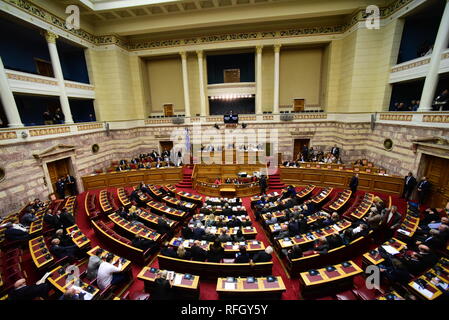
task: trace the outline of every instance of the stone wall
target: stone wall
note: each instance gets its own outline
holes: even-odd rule
[[[58,145],[73,145],[75,150],[73,167],[78,171],[77,175],[79,182],[82,176],[93,173],[95,169],[102,169],[108,167],[113,160],[128,159],[140,153],[146,153],[159,148],[159,141],[170,140],[170,135],[173,129],[172,125],[161,127],[143,127],[119,130],[111,130],[109,136],[104,132],[89,133],[75,136],[63,137],[36,142],[20,143],[2,146],[0,153],[0,162],[6,173],[5,179],[0,183],[0,215],[4,215],[20,208],[28,201],[36,197],[47,200],[49,189],[44,183],[44,171],[41,164],[33,155]],[[335,143],[340,147],[343,161],[349,163],[361,158],[366,158],[374,162],[376,166],[384,167],[389,174],[405,175],[410,170],[416,173],[419,165],[416,155],[412,150],[412,140],[435,136],[449,136],[449,129],[435,129],[428,127],[407,126],[377,123],[373,132],[369,123],[348,123],[327,121],[329,122],[277,123],[249,124],[246,130],[261,128],[262,129],[278,129],[279,151],[282,155],[282,160],[293,159],[294,139],[310,139],[311,146],[317,147],[327,152]],[[384,150],[383,141],[387,138],[393,139],[393,147],[391,151]],[[95,142],[100,146],[100,150],[95,154],[91,151],[91,147]],[[209,125],[201,127],[203,131],[215,129]],[[224,133],[223,128],[216,132]]]

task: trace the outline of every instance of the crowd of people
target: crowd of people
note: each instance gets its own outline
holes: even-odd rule
[[[56,187],[56,191],[59,196],[60,199],[64,199],[66,194],[66,187],[72,196],[78,194],[76,180],[74,177],[69,174],[68,173],[65,177],[61,177],[56,181],[55,185]]]
[[[297,155],[295,160],[289,161],[285,161],[281,164],[286,167],[299,167],[300,163],[309,162],[332,163],[341,164],[343,163],[340,156],[340,148],[335,145],[327,152],[322,151],[319,147],[310,147],[310,148],[306,145],[304,145],[301,151]]]
[[[434,99],[432,106],[432,111],[449,111],[449,90],[445,89]],[[398,111],[403,112],[418,111],[420,104],[420,100],[415,99],[408,102],[400,101],[393,104],[391,111]]]
[[[141,154],[137,157],[132,159],[129,161],[123,159],[119,161],[119,165],[114,169],[117,171],[125,171],[133,169],[151,169],[154,165],[154,168],[169,167],[178,167],[183,165],[182,160],[182,155],[181,151],[176,152],[176,157],[173,157],[170,150],[166,149],[160,154],[154,150],[150,153],[146,154]],[[173,161],[172,158],[176,158]]]
[[[63,124],[65,120],[65,117],[61,109],[62,108],[57,108],[54,113],[52,112],[48,109],[44,112],[42,116],[43,116],[44,124],[46,125],[59,124]]]

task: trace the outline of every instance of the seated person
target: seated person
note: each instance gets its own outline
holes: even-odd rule
[[[352,238],[354,239],[358,238],[362,236],[367,236],[369,231],[369,227],[368,225],[364,223],[360,223],[359,225],[352,230]]]
[[[343,242],[341,238],[338,234],[334,234],[329,236],[328,235],[327,239],[329,247],[329,249],[332,249],[337,248],[343,245]]]
[[[419,274],[423,272],[427,269],[435,264],[438,260],[438,256],[434,254],[428,246],[421,244],[418,247],[418,251],[406,256],[402,257],[401,262],[403,262],[405,266],[409,272],[415,275]]]
[[[167,274],[168,274],[167,270],[159,270],[159,271],[152,287],[151,294],[151,300],[159,301],[160,300],[169,300],[173,299],[173,293],[171,289],[171,288],[173,284],[173,280],[167,280]]]
[[[61,259],[65,257],[69,257],[70,258],[75,259],[77,255],[78,247],[75,245],[67,246],[63,246],[60,244],[61,242],[58,238],[54,238],[51,242],[50,251],[57,259]]]
[[[191,254],[187,251],[183,245],[179,245],[179,246],[176,253],[177,253],[177,257],[180,259],[190,260],[191,258]]]
[[[151,249],[155,247],[156,243],[155,241],[150,239],[146,239],[137,235],[133,238],[132,242],[132,246],[140,249],[144,251]]]
[[[205,230],[205,234],[202,236],[201,240],[202,240],[210,242],[214,242],[216,238],[217,237],[213,234],[211,232],[209,227],[208,226]]]
[[[255,263],[264,262],[268,262],[272,260],[273,247],[269,246],[267,247],[266,247],[265,251],[260,251],[253,255],[252,262]]]
[[[201,240],[203,235],[205,234],[205,231],[201,223],[197,223],[195,227],[194,229],[193,227],[193,239],[197,240]]]
[[[8,300],[15,301],[30,301],[36,298],[40,298],[47,299],[50,289],[47,283],[45,283],[43,279],[39,280],[35,285],[26,285],[26,279],[22,278],[14,282],[14,287],[8,294]]]
[[[169,257],[176,258],[177,256],[176,252],[173,247],[168,243],[170,242],[165,242],[164,246],[161,248],[160,253],[162,255]]]
[[[49,209],[44,215],[44,219],[43,217],[44,222],[50,226],[51,228],[55,228],[56,229],[62,226],[57,215],[54,215],[51,209]]]
[[[241,229],[239,229],[235,235],[233,237],[234,242],[244,242],[246,240]]]
[[[289,260],[291,260],[303,257],[303,253],[301,247],[298,245],[294,245],[288,250],[287,251],[287,256]]]
[[[74,244],[74,243],[71,237],[65,234],[63,229],[59,229],[55,231],[54,238],[56,238],[60,240],[60,245],[64,247],[67,246],[73,246]]]
[[[221,242],[231,242],[232,240],[231,236],[227,234],[226,230],[223,229],[221,232],[222,233],[218,236],[217,240]]]
[[[187,226],[186,226],[182,228],[181,232],[182,238],[187,239],[193,239],[193,232],[191,228]]]
[[[199,240],[195,240],[192,247],[191,248],[191,255],[193,260],[196,261],[206,261],[207,256],[207,252],[200,246],[200,242]]]
[[[19,224],[14,224],[9,222],[5,225],[6,229],[4,233],[5,235],[6,240],[12,241],[21,240],[28,240],[29,238],[29,233],[27,229],[23,226]]]
[[[58,299],[60,300],[84,300],[84,297],[85,293],[79,290],[72,286],[71,287],[67,289],[65,293]]]
[[[20,221],[22,225],[26,226],[30,226],[32,222],[33,222],[38,219],[37,218],[34,213],[36,211],[33,209],[32,208],[30,212],[27,212],[21,217]]]
[[[329,249],[329,245],[326,238],[325,237],[321,237],[315,240],[313,248],[310,253],[317,254],[326,254]]]
[[[275,236],[275,239],[281,239],[290,237],[290,233],[288,229],[288,225],[284,224],[281,226],[281,230],[277,236]]]
[[[88,261],[88,265],[86,274],[86,278],[90,280],[94,280],[97,276],[98,269],[102,261],[101,257],[104,251],[102,248],[98,248],[94,255],[90,256]]]
[[[215,240],[212,245],[210,245],[208,253],[207,259],[209,262],[213,262],[218,263],[223,259],[224,255],[224,249],[222,246],[220,241],[216,240]]]
[[[267,213],[267,216],[266,214],[267,220],[266,218],[265,222],[267,225],[273,224],[276,224],[277,222],[277,218],[272,215],[271,213]]]
[[[100,290],[104,290],[111,285],[117,285],[126,281],[127,281],[127,276],[121,271],[122,267],[122,259],[119,260],[118,266],[115,266],[111,263],[114,257],[114,254],[108,253],[105,258],[105,260],[100,265],[98,269],[97,276],[97,284]]]
[[[248,263],[250,262],[250,258],[248,254],[245,246],[241,246],[239,247],[239,251],[236,255],[236,259],[235,257],[234,263]]]

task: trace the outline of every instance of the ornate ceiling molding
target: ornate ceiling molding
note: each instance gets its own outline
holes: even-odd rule
[[[156,40],[129,42],[124,38],[117,35],[94,35],[82,29],[68,29],[65,23],[65,19],[58,16],[27,0],[1,0],[33,16],[58,28],[92,44],[97,46],[116,45],[126,50],[131,51],[146,49],[171,47],[200,44],[205,44],[248,40],[279,39],[291,37],[303,37],[313,35],[319,35],[340,34],[345,32],[353,26],[366,18],[365,10],[361,9],[353,13],[347,23],[333,26],[321,26],[289,29],[272,31],[221,34],[178,39]],[[380,8],[380,14],[381,18],[387,18],[414,0],[397,0],[387,7]]]

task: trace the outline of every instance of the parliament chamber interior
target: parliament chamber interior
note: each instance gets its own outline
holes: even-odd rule
[[[49,300],[381,300],[447,301],[449,297],[449,2],[445,0],[20,0],[0,0],[0,281],[0,306],[8,301]]]

